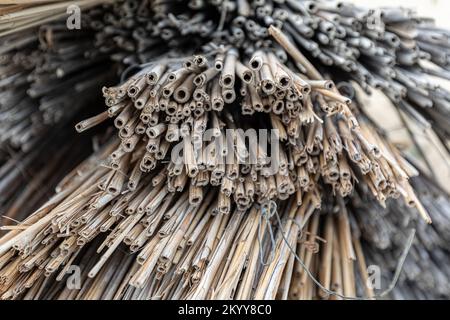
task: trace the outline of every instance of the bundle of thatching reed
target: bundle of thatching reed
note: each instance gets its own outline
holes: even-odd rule
[[[411,10],[404,8],[394,8],[370,9],[339,1],[225,1],[190,1],[186,6],[192,10],[186,10],[179,14],[175,12],[168,14],[170,5],[175,6],[176,0],[159,4],[156,0],[151,7],[163,17],[158,23],[149,24],[147,30],[155,30],[155,34],[168,35],[163,38],[169,42],[173,39],[178,39],[180,35],[194,35],[206,39],[212,38],[217,42],[224,41],[249,53],[270,45],[268,29],[270,25],[277,26],[291,38],[300,49],[306,52],[323,67],[335,66],[345,72],[337,77],[353,78],[368,90],[372,88],[380,88],[410,117],[425,128],[430,127],[430,122],[445,144],[448,140],[448,91],[436,85],[431,76],[449,79],[448,69],[449,61],[449,32],[434,26],[432,20],[418,17]],[[275,53],[285,63],[286,53],[275,45]],[[190,12],[196,13],[189,19]],[[127,1],[124,5],[134,1]]]
[[[193,299],[216,298],[235,298],[240,289],[244,298],[275,298],[280,284],[284,284],[282,296],[287,297],[295,260],[292,256],[299,232],[307,233],[303,251],[306,270],[317,268],[312,259],[320,214],[313,212],[321,207],[323,192],[334,192],[338,199],[351,193],[357,175],[382,204],[387,197],[403,196],[409,205],[417,207],[427,223],[429,218],[407,180],[414,170],[393,146],[384,141],[368,123],[360,123],[351,109],[358,106],[340,94],[331,81],[317,79],[311,80],[284,67],[271,52],[257,51],[246,67],[239,59],[236,50],[218,48],[210,63],[204,54],[187,59],[183,64],[176,60],[156,61],[117,87],[103,89],[108,110],[76,125],[77,131],[83,131],[113,116],[120,138],[112,140],[97,157],[104,160],[101,166],[89,159],[85,175],[69,180],[67,187],[23,223],[28,226],[20,231],[13,231],[2,239],[0,252],[3,256],[3,298],[17,298],[31,287],[31,292],[38,292],[42,278],[58,274],[60,280],[72,263],[92,241],[100,241],[97,251],[100,255],[87,271],[87,277],[100,282],[104,272],[111,273],[107,266],[123,241],[131,252],[137,252],[135,266],[123,284],[126,298],[173,297]],[[348,297],[356,296],[356,286],[352,259],[356,259],[349,218],[341,199],[336,223],[331,216],[325,241],[338,243],[334,259],[326,258],[324,296],[330,295],[332,269],[336,272],[333,290]],[[259,128],[277,129],[281,150],[263,150],[261,141],[248,144],[235,130],[230,143],[218,143],[213,150],[204,145],[204,133],[211,128],[215,139],[223,139],[225,129],[246,129],[238,114],[252,113],[252,119]],[[300,287],[293,291],[303,298],[313,298],[317,288],[299,263]],[[181,141],[183,162],[175,157],[165,157]],[[268,155],[280,166],[275,173],[270,173]],[[243,257],[254,257],[254,267],[245,266]],[[95,285],[92,294],[98,299],[104,292]],[[358,251],[363,280],[364,256]],[[259,253],[271,262],[261,265]],[[279,208],[274,217],[270,209],[275,205]],[[246,272],[250,278],[245,282],[239,281]],[[242,87],[250,93],[241,99]],[[256,163],[243,161],[255,155]],[[253,269],[262,268],[257,279]],[[236,94],[238,78],[243,84]],[[284,39],[281,43],[285,47],[292,45]],[[309,68],[307,59],[301,61]]]
[[[375,10],[339,1],[188,1],[145,1],[141,3],[130,0],[115,4],[113,10],[105,14],[99,29],[97,46],[112,54],[115,60],[121,60],[124,64],[145,63],[152,57],[160,55],[167,46],[190,53],[202,43],[206,43],[212,39],[217,43],[229,44],[250,56],[258,49],[272,47],[275,55],[292,69],[299,66],[290,64],[286,51],[271,42],[268,29],[270,25],[278,26],[300,49],[306,53],[317,68],[328,77],[331,70],[335,79],[355,79],[365,90],[380,89],[396,104],[405,123],[413,122],[430,137],[435,133],[442,142],[442,146],[448,153],[448,112],[449,92],[434,81],[435,76],[447,79],[448,32],[434,26],[432,20],[418,17],[411,10],[403,8],[384,8]],[[426,148],[416,145],[429,169],[433,169],[425,157]],[[176,56],[180,53],[166,52],[170,56]],[[300,71],[306,72],[300,65]]]
[[[117,299],[232,298],[241,299],[286,297],[308,299],[315,297],[319,291],[300,264],[293,257],[290,250],[295,250],[316,277],[320,277],[324,287],[350,297],[356,294],[355,273],[359,270],[350,258],[358,258],[362,276],[366,275],[364,267],[364,258],[361,254],[357,238],[353,237],[348,213],[342,200],[338,201],[336,214],[320,215],[310,193],[305,196],[303,206],[299,207],[295,197],[280,203],[275,213],[270,209],[262,215],[260,208],[254,205],[246,212],[237,210],[231,214],[217,214],[216,191],[210,190],[200,206],[189,206],[187,190],[180,195],[169,193],[165,189],[162,175],[153,176],[151,185],[142,185],[140,189],[151,192],[123,193],[116,201],[97,210],[108,198],[108,194],[98,194],[96,182],[105,185],[109,169],[99,170],[98,161],[103,160],[119,143],[113,140],[84,163],[64,182],[55,196],[37,212],[23,223],[35,226],[22,232],[15,231],[3,238],[2,247],[16,234],[15,246],[23,258],[12,263],[13,249],[2,255],[2,278],[3,298]],[[80,266],[82,273],[80,290],[67,287],[62,279],[72,265]],[[22,248],[17,238],[33,240]],[[131,254],[123,253],[123,245],[129,246]],[[71,230],[56,230],[62,223]],[[106,252],[99,258],[97,253],[104,247]],[[58,240],[67,231],[70,235],[63,240]],[[32,248],[35,254],[27,256],[27,251]],[[37,230],[42,227],[47,231],[42,233]],[[328,297],[327,292],[322,292],[322,297]],[[372,296],[369,289],[365,294]]]
[[[35,262],[43,266],[24,277],[9,267],[4,274],[5,285],[11,286],[2,298],[19,297],[30,299],[172,299],[197,298],[235,299],[272,298],[308,299],[315,298],[340,298],[325,291],[329,289],[349,297],[357,295],[374,296],[373,291],[365,286],[367,264],[361,249],[358,228],[341,198],[337,202],[327,204],[325,214],[319,214],[309,195],[305,197],[304,206],[298,207],[294,198],[280,204],[276,212],[263,214],[254,206],[247,212],[235,212],[230,215],[215,214],[214,195],[210,193],[200,207],[187,210],[187,193],[161,200],[161,191],[157,191],[147,207],[154,211],[135,224],[133,217],[143,211],[139,205],[133,214],[139,196],[124,195],[114,204],[97,215],[85,210],[79,219],[91,217],[91,221],[79,229],[76,224],[72,224],[81,236],[51,248],[43,246],[31,261],[27,258],[14,267],[25,273]],[[97,164],[115,145],[109,145],[92,157],[76,171],[80,174],[65,180],[60,192],[43,210],[59,211],[75,209],[79,204],[62,198],[77,188],[84,190],[83,185],[90,186],[99,176],[91,178]],[[64,280],[65,272],[75,265],[81,268],[81,288],[68,287]],[[294,250],[314,277],[320,280],[325,290],[320,290],[289,250]],[[61,254],[67,260],[60,272],[54,272],[48,264],[52,260],[54,268],[62,258]],[[96,250],[112,244],[107,251],[108,260],[99,259]],[[42,260],[48,249],[54,253],[47,263]],[[85,246],[86,237],[95,237],[91,245]],[[151,238],[143,248],[138,250],[144,238]],[[79,201],[89,201],[86,195],[79,194]],[[112,230],[107,230],[116,224],[110,220],[122,221]],[[44,237],[45,244],[50,239],[48,235]],[[95,236],[98,232],[110,235]],[[77,251],[72,254],[73,246]]]
[[[81,132],[113,117],[119,138],[113,138],[63,181],[55,196],[0,240],[0,292],[2,298],[129,299],[257,299],[290,298],[295,299],[373,297],[374,291],[366,286],[368,261],[359,239],[363,227],[372,225],[359,219],[358,198],[375,199],[384,206],[387,198],[403,197],[407,205],[419,210],[409,210],[404,216],[420,214],[427,223],[431,219],[407,179],[418,172],[361,112],[364,106],[345,96],[352,91],[348,84],[335,86],[332,80],[357,79],[363,88],[379,87],[410,117],[427,127],[430,120],[437,123],[436,132],[445,145],[448,93],[422,77],[433,72],[421,65],[428,58],[443,69],[432,74],[444,77],[447,63],[435,56],[438,49],[448,45],[445,36],[436,42],[430,40],[446,32],[428,27],[404,10],[386,10],[380,13],[348,5],[322,1],[287,1],[191,1],[178,10],[179,1],[124,2],[103,10],[108,13],[97,25],[96,47],[126,65],[138,63],[136,75],[127,69],[120,84],[103,90],[108,110],[77,124],[76,129]],[[248,141],[239,129],[276,129],[275,140],[256,134],[257,141]],[[63,281],[73,265],[81,267],[81,289],[72,289]],[[399,256],[383,260],[371,251],[369,255],[375,261],[391,265]],[[411,37],[404,29],[410,27],[432,37]],[[333,64],[345,71],[341,73],[324,72],[326,66]],[[429,97],[433,106],[425,109],[420,95]],[[397,65],[379,69],[373,67],[380,63],[390,64],[397,59]],[[196,51],[195,56],[187,56],[178,50]],[[91,17],[102,17],[102,10],[92,11]],[[203,44],[201,51],[192,48],[192,43]],[[299,48],[310,52],[310,59],[306,59]],[[402,266],[406,250],[397,266]],[[411,236],[401,242],[410,244]],[[268,142],[271,150],[261,147]]]

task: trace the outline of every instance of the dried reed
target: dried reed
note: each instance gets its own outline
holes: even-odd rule
[[[423,205],[409,180],[419,172],[364,114],[364,106],[353,94],[351,86],[339,80],[356,80],[364,89],[379,88],[408,116],[429,129],[429,121],[436,123],[435,131],[446,146],[449,92],[433,84],[427,74],[447,78],[449,40],[446,31],[436,28],[404,9],[371,10],[335,1],[186,1],[145,1],[140,4],[130,0],[89,13],[91,27],[97,30],[95,46],[102,60],[105,53],[123,65],[123,81],[116,86],[102,88],[107,111],[76,124],[80,133],[111,118],[118,133],[61,182],[54,197],[0,239],[0,294],[3,299],[291,299],[376,297],[377,292],[366,286],[368,265],[373,262],[391,266],[397,257],[385,258],[361,240],[386,248],[390,246],[388,234],[405,217],[412,218],[417,211],[427,224],[435,217],[442,222],[443,216],[427,201]],[[388,198],[402,198],[408,209],[394,219],[377,219],[381,206],[402,206],[401,201],[387,202]],[[412,248],[417,262],[430,254],[422,248],[436,244],[440,238],[419,230],[420,249]],[[63,280],[73,264],[81,267],[82,288],[75,291],[66,286]],[[410,295],[404,293],[410,284],[402,282],[402,289],[393,295],[423,297],[422,285]],[[68,83],[78,78],[71,74],[71,64],[61,64],[56,74],[68,75]],[[275,141],[256,132],[262,129],[276,130]],[[254,129],[257,141],[250,140],[241,132]],[[37,81],[28,92],[47,92]],[[396,269],[393,285],[406,256],[405,250]],[[435,274],[439,282],[448,279],[446,270]],[[436,259],[447,259],[443,250],[435,250]],[[442,296],[449,292],[445,285],[435,290]],[[409,242],[413,239],[399,236],[395,244]],[[406,262],[404,266],[413,272],[417,264]],[[88,71],[94,62],[84,62]],[[344,72],[332,72],[331,65]],[[436,66],[426,68],[425,61]],[[418,282],[429,284],[428,278]]]

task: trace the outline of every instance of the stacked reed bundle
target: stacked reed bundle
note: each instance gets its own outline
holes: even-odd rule
[[[179,1],[142,1],[127,0],[92,10],[90,14],[96,17],[89,22],[90,27],[98,30],[96,46],[103,52],[108,52],[115,59],[128,64],[143,63],[167,51],[166,46],[187,49],[191,54],[192,48],[214,39],[216,43],[225,42],[243,50],[250,55],[257,50],[271,45],[268,29],[270,25],[277,26],[314,60],[315,65],[326,67],[334,66],[345,72],[337,77],[353,78],[367,90],[380,87],[409,117],[424,128],[430,128],[430,123],[447,148],[448,125],[447,120],[449,93],[435,84],[429,76],[436,76],[448,79],[448,32],[433,26],[431,19],[418,18],[411,10],[403,8],[386,8],[374,10],[339,1],[236,1],[191,1],[187,3]],[[284,64],[288,56],[279,46],[275,46],[275,54]]]
[[[326,65],[333,64],[348,73],[325,75],[338,80],[355,77],[364,88],[379,87],[415,120],[424,123],[432,119],[431,112],[446,115],[447,92],[431,83],[414,76],[414,72],[423,74],[422,59],[437,61],[423,41],[406,36],[405,25],[417,30],[426,28],[402,11],[383,13],[375,20],[376,12],[342,4],[334,6],[330,2],[292,1],[269,2],[191,1],[183,14],[176,10],[177,1],[150,1],[139,6],[131,0],[111,8],[113,14],[104,19],[104,31],[97,33],[97,47],[125,64],[145,62],[137,73],[116,86],[102,90],[109,110],[77,124],[76,129],[81,132],[112,117],[119,133],[63,181],[55,196],[0,240],[0,292],[2,298],[139,299],[244,299],[300,299],[375,296],[367,285],[367,263],[360,240],[359,214],[342,199],[349,196],[376,199],[383,207],[387,198],[403,197],[407,205],[415,207],[426,222],[432,221],[407,179],[418,173],[391,143],[364,117],[360,103],[345,96],[349,88],[326,79],[294,44],[309,50],[312,58]],[[282,146],[276,151],[274,140],[259,135],[257,143],[247,142],[238,129],[252,129],[277,129],[276,141]],[[72,290],[62,281],[73,264],[82,267],[82,289]],[[177,50],[166,47],[186,48],[190,42],[203,44],[201,53],[187,58]],[[423,111],[414,90],[432,98],[433,107]],[[373,67],[374,62],[391,64],[389,57],[399,60],[398,65],[389,67],[386,75]],[[374,25],[388,28],[389,32],[370,32]],[[149,12],[157,14],[140,29],[135,23],[143,25]],[[386,44],[394,35],[399,38],[399,46]],[[405,56],[417,54],[417,59],[408,65]],[[440,139],[446,144],[447,134],[438,128]],[[231,141],[223,139],[228,129],[232,129]],[[432,48],[446,46],[445,36],[443,42],[433,43]],[[213,144],[205,143],[204,137],[209,131]],[[279,170],[271,172],[272,163],[279,164]],[[260,147],[267,142],[271,144],[271,151]],[[124,10],[126,18],[115,20]],[[160,50],[166,50],[167,57],[160,57]],[[168,43],[157,49],[162,39]],[[346,18],[357,12],[356,19]],[[245,163],[252,156],[256,162]],[[408,82],[404,90],[399,83]]]
[[[1,38],[0,41],[2,45],[0,63],[1,72],[0,93],[0,149],[10,148],[27,152],[45,137],[49,129],[55,126],[71,123],[72,119],[79,117],[80,112],[88,103],[92,103],[100,97],[99,92],[101,86],[110,81],[114,76],[114,69],[109,60],[109,56],[100,53],[93,48],[94,36],[90,30],[67,30],[63,23],[54,23],[50,25],[44,25],[37,31],[28,31]]]
[[[56,23],[40,27],[39,32],[25,31],[2,38],[1,59],[0,109],[1,193],[0,206],[2,215],[10,219],[1,219],[3,225],[16,220],[21,220],[43,203],[53,191],[53,186],[66,174],[68,170],[84,157],[86,149],[75,145],[68,147],[76,141],[84,141],[74,137],[66,128],[83,115],[90,114],[83,111],[89,103],[97,104],[100,87],[112,77],[114,70],[109,62],[109,57],[92,50],[93,36],[85,31],[68,31],[62,23]],[[64,162],[61,157],[68,156],[72,152],[72,156]],[[45,184],[47,188],[39,188],[39,184]],[[52,153],[54,158],[47,158]],[[53,134],[59,137],[52,139]]]
[[[418,17],[412,10],[404,8],[395,8],[371,9],[340,1],[235,1],[222,1],[190,1],[181,15],[169,10],[178,1],[171,1],[160,4],[156,0],[150,7],[162,17],[156,16],[156,22],[147,25],[148,33],[168,35],[162,38],[169,42],[173,39],[178,39],[180,35],[194,35],[199,38],[212,39],[217,43],[226,42],[250,54],[259,49],[271,46],[268,27],[272,25],[278,27],[316,62],[315,65],[329,68],[333,66],[344,72],[336,76],[354,79],[367,90],[371,88],[379,88],[398,105],[398,107],[423,128],[430,129],[430,122],[446,147],[448,138],[448,127],[449,95],[448,91],[436,85],[431,76],[449,79],[448,69],[449,57],[449,32],[434,26],[432,20]],[[275,46],[275,53],[282,62],[286,62],[287,56],[280,47]],[[193,18],[186,18],[192,14]]]
[[[35,48],[38,42],[37,36],[33,34],[19,34],[3,39],[2,44],[0,68],[1,72],[0,89],[0,108],[1,116],[0,142],[1,148],[4,152],[7,145],[25,151],[30,150],[36,142],[38,136],[42,134],[43,130],[43,126],[39,124],[41,118],[33,100],[27,96],[26,92],[28,85],[27,76],[36,65],[40,59]]]
[[[103,25],[107,26],[108,32],[99,32],[100,43],[108,43],[105,48],[122,47],[114,57],[126,64],[145,63],[153,55],[158,55],[166,44],[189,53],[202,42],[227,43],[251,56],[257,50],[272,47],[275,55],[292,69],[299,67],[290,63],[284,50],[271,42],[268,27],[272,25],[279,27],[292,41],[308,55],[316,67],[329,77],[327,69],[332,70],[334,79],[355,79],[367,92],[373,88],[382,90],[398,107],[400,114],[410,130],[410,122],[415,123],[433,141],[432,135],[437,134],[448,154],[448,91],[436,84],[435,76],[447,79],[448,32],[434,26],[432,20],[418,17],[411,10],[403,8],[384,8],[375,10],[339,1],[218,1],[176,1],[149,1],[139,5],[133,1],[126,1],[118,5],[114,18],[108,14]],[[415,142],[428,169],[434,174],[438,174],[426,157],[427,149]],[[306,72],[300,64],[300,71]],[[142,18],[132,20],[133,16]]]
[[[44,123],[51,124],[60,123],[77,115],[81,109],[98,97],[98,92],[102,84],[107,83],[115,77],[115,70],[109,59],[108,55],[103,54],[93,48],[94,36],[91,30],[67,30],[65,23],[54,23],[40,27],[38,32],[40,40],[40,50],[44,52],[43,58],[28,76],[30,84],[27,90],[28,96],[38,101],[39,107]]]
[[[96,31],[95,39],[95,46],[100,52],[109,54],[112,60],[128,65],[143,63],[158,56],[167,54],[169,46],[175,48],[180,44],[169,40],[164,31],[164,26],[159,27],[157,17],[152,6],[155,1],[146,0],[144,1],[125,1],[115,2],[114,5],[86,12],[90,17],[89,27]],[[169,33],[173,36],[173,31]],[[190,39],[194,41],[197,39]]]
[[[12,34],[63,18],[67,17],[69,13],[73,13],[73,11],[67,11],[71,6],[84,10],[103,4],[111,3],[114,0],[83,0],[71,1],[49,0],[42,1],[40,0],[29,0],[25,1],[17,0],[2,1],[0,8],[0,37]]]
[[[0,113],[1,187],[2,195],[0,203],[3,224],[10,224],[14,221],[21,220],[43,203],[54,192],[53,188],[62,177],[81,159],[86,155],[86,149],[74,143],[86,140],[75,138],[68,126],[72,126],[75,121],[93,112],[86,112],[86,107],[89,103],[96,104],[100,95],[99,90],[103,84],[113,78],[114,70],[109,62],[109,57],[101,54],[93,48],[94,36],[87,30],[68,30],[61,21],[30,31],[21,31],[1,38],[1,58]],[[71,157],[63,161],[64,156]],[[83,26],[87,19],[83,18]],[[45,183],[45,187],[38,186]]]

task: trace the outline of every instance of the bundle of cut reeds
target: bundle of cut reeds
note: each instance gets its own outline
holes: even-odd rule
[[[253,71],[240,63],[234,49],[217,53],[213,65],[209,66],[205,56],[196,56],[184,62],[183,67],[167,73],[164,66],[156,62],[120,86],[104,90],[108,111],[79,123],[76,127],[80,132],[112,116],[116,116],[114,123],[119,129],[119,138],[108,144],[103,153],[105,164],[99,167],[96,163],[84,179],[77,182],[66,198],[58,197],[58,202],[51,202],[42,208],[46,215],[21,232],[8,234],[0,246],[1,252],[6,254],[13,247],[23,254],[20,265],[31,259],[25,270],[23,281],[6,281],[15,284],[5,292],[5,299],[21,293],[35,276],[35,270],[51,275],[66,261],[73,261],[85,246],[105,232],[106,236],[98,250],[107,248],[87,275],[94,279],[120,244],[125,241],[133,252],[140,251],[137,257],[138,267],[128,284],[142,290],[149,279],[163,278],[176,264],[173,259],[189,255],[186,271],[195,267],[195,238],[189,242],[190,230],[198,237],[201,233],[210,236],[202,241],[205,246],[197,254],[205,250],[206,257],[200,259],[205,269],[198,283],[181,296],[185,298],[215,298],[211,295],[214,277],[230,243],[247,219],[253,240],[262,220],[256,218],[273,205],[280,206],[284,223],[278,215],[278,237],[274,238],[274,250],[281,250],[261,274],[261,289],[255,293],[255,298],[275,298],[282,272],[274,281],[272,269],[289,253],[313,212],[321,207],[323,188],[338,194],[338,199],[351,193],[355,169],[381,203],[388,197],[404,196],[409,205],[415,206],[429,223],[429,218],[407,181],[407,172],[414,173],[412,167],[367,124],[361,127],[349,106],[350,100],[342,96],[330,81],[306,79],[290,71],[276,60],[268,65],[266,53],[258,51],[250,61]],[[223,148],[208,151],[202,138],[207,129],[212,129],[218,139],[223,137],[222,130],[240,128],[233,117],[233,103],[237,96],[232,82],[239,76],[244,84],[245,75],[236,72],[242,67],[250,78],[261,77],[259,82],[248,81],[251,101],[247,106],[254,119],[276,130],[283,147],[272,154],[278,156],[279,167],[273,177],[267,163],[267,151],[259,150],[259,141],[249,153],[255,155],[255,164],[246,165],[244,161],[220,161],[221,157],[244,160],[247,147],[243,136],[233,135],[230,150],[227,143],[219,143]],[[336,222],[344,238],[336,241],[347,243],[340,254],[347,259],[355,258],[348,216],[341,202],[341,223]],[[282,105],[291,101],[294,107],[278,110],[275,95],[263,95],[262,91],[285,84],[283,96]],[[166,165],[160,163],[179,139],[183,145],[182,163],[171,157]],[[198,83],[206,88],[200,99],[189,101],[194,93],[194,79],[208,78],[208,74],[213,74],[206,83]],[[355,295],[354,277],[349,272],[341,281],[346,296]],[[41,262],[34,257],[42,250],[56,252],[43,268],[36,268]],[[224,239],[217,243],[216,253],[208,242],[216,238],[222,224]],[[270,68],[267,73],[281,75],[278,80],[264,79],[264,67]],[[232,298],[238,287],[231,287],[221,298]],[[5,278],[11,279],[22,274],[19,267]],[[31,254],[28,249],[30,238],[38,240]],[[273,228],[269,223],[262,237],[266,238]],[[58,241],[58,235],[65,233],[68,239]],[[158,88],[158,81],[165,78],[169,80]],[[235,105],[237,112],[242,113],[245,100],[240,107]],[[216,264],[205,262],[216,257]],[[156,90],[153,100],[150,90]],[[213,229],[202,232],[208,226]],[[295,96],[288,100],[287,94]],[[235,274],[237,281],[241,274]]]
[[[88,54],[92,36],[84,41],[69,35],[70,43],[83,43],[75,52],[55,45],[47,33],[67,36],[62,25],[42,26],[43,44],[52,48],[47,59],[22,71],[33,82],[26,93],[34,99],[46,94],[59,101],[61,89],[83,80],[91,86],[92,75],[100,71],[99,82],[110,64],[106,56],[121,64],[122,78],[119,84],[102,88],[107,110],[75,125],[80,133],[112,118],[116,133],[59,184],[54,196],[0,239],[0,298],[5,299],[345,299],[385,297],[447,297],[447,270],[414,277],[414,271],[437,270],[437,265],[449,258],[442,234],[448,227],[448,195],[425,177],[410,182],[419,172],[371,118],[356,91],[379,89],[395,104],[401,114],[438,137],[444,150],[448,147],[448,91],[436,85],[430,75],[447,79],[449,34],[404,9],[371,10],[336,1],[145,1],[141,3],[129,0],[94,9],[86,14],[89,27],[96,31],[92,54]],[[368,286],[368,265],[375,263],[392,273],[390,288],[383,291]],[[405,221],[419,217],[428,224],[435,218],[441,226],[418,225],[419,241],[412,245],[413,233],[408,233]],[[81,268],[80,288],[73,288],[64,281],[74,266]],[[438,204],[430,203],[424,184],[442,199]],[[49,109],[65,115],[64,104],[50,104]],[[403,266],[408,272],[408,278],[395,287]],[[67,78],[62,84],[40,72]],[[73,74],[73,60],[79,67],[80,76]],[[405,260],[410,250],[414,259]],[[438,282],[432,292],[426,289]],[[91,68],[101,62],[100,70]]]

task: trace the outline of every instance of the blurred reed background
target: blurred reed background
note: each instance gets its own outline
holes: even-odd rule
[[[422,15],[433,17],[436,21],[441,27],[450,28],[450,19],[448,19],[448,15],[450,8],[450,1],[446,0],[352,0],[353,3],[360,5],[366,5],[371,7],[392,6],[402,6],[407,7],[414,8]]]
[[[407,131],[392,104],[381,92],[375,92],[376,99],[372,99],[368,98],[365,102],[371,106],[371,113],[374,120],[383,119],[377,123],[381,126],[388,132],[391,139],[399,145],[407,148],[410,155],[417,156],[419,151],[409,137]],[[388,7],[406,7],[415,9],[421,16],[434,18],[437,25],[446,28],[450,28],[450,20],[448,16],[450,9],[450,0],[351,0],[354,4],[363,5],[371,8]],[[424,151],[428,161],[436,168],[435,172],[440,172],[435,177],[443,188],[450,192],[450,185],[448,182],[450,179],[450,159],[445,151],[440,147],[436,148],[438,143],[435,136],[429,132],[422,132],[416,131],[416,139]],[[448,90],[450,89],[450,81],[435,78],[436,82]],[[424,164],[420,164],[422,170],[429,172]],[[387,104],[392,107],[388,110],[386,108]],[[409,123],[410,127],[414,127],[414,123]]]

